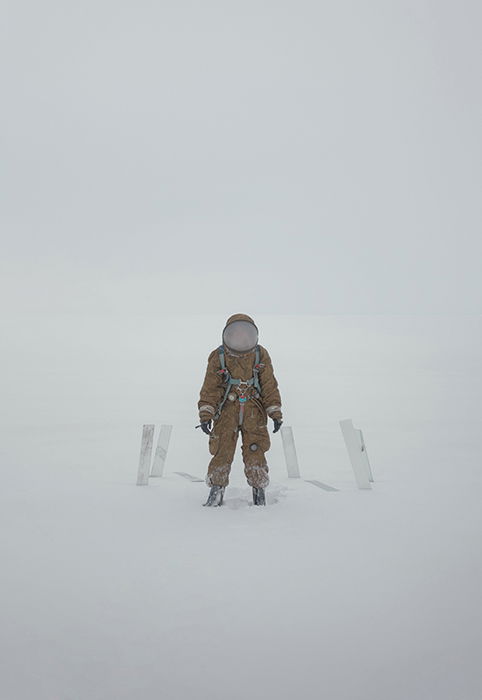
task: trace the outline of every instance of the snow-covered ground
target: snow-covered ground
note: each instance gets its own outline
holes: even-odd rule
[[[478,700],[482,697],[481,454],[481,323],[476,316],[260,316],[252,309],[240,310],[252,314],[260,327],[260,342],[270,350],[282,393],[286,425],[293,426],[303,479],[287,479],[279,435],[274,435],[269,458],[271,477],[267,508],[253,508],[238,451],[224,508],[201,508],[208,487],[180,477],[177,470],[203,478],[209,458],[205,436],[197,429],[196,405],[209,351],[217,345],[225,318],[220,316],[104,316],[58,315],[6,319],[3,326],[7,343],[3,350],[2,489],[0,698],[7,700],[293,699],[362,700]],[[165,475],[142,488],[135,485],[142,423],[174,424]],[[350,417],[363,432],[376,481],[371,492],[356,489],[337,421]],[[339,489],[328,493],[304,481],[315,478]]]

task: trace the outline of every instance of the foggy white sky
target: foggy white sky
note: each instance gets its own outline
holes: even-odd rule
[[[1,290],[3,310],[152,310],[284,313],[480,312],[481,198],[482,187],[481,4],[476,1],[379,0],[326,2],[300,0],[284,2],[176,1],[16,1],[2,3],[1,34]]]

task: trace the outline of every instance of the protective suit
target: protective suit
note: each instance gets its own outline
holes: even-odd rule
[[[240,432],[242,437],[242,453],[247,481],[254,489],[263,489],[269,484],[268,467],[265,454],[271,446],[267,425],[268,415],[275,423],[275,431],[282,423],[281,398],[268,350],[258,344],[258,330],[252,318],[241,313],[229,317],[223,332],[223,344],[210,353],[198,404],[199,415],[203,428],[212,420],[212,428],[209,435],[209,450],[212,458],[208,466],[206,482],[210,487],[216,485],[223,487],[228,485],[231,466]]]

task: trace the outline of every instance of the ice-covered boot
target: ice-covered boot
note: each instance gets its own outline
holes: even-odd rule
[[[211,486],[209,495],[207,501],[202,505],[207,506],[221,506],[223,502],[223,499],[225,487],[217,485]]]
[[[265,492],[264,488],[259,487],[253,487],[253,501],[254,505],[266,505],[265,494]]]

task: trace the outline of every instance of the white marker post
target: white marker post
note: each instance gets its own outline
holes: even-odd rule
[[[373,483],[374,481],[373,475],[371,469],[370,463],[368,457],[362,431],[360,429],[356,429],[356,433],[358,434],[360,444],[360,448],[362,453],[362,457],[365,462],[365,465],[368,473],[369,481]]]
[[[300,473],[296,451],[294,440],[293,432],[291,427],[280,427],[281,434],[285,458],[289,478],[300,478]]]
[[[355,429],[351,419],[340,420],[340,425],[355,477],[357,485],[359,489],[371,489],[370,481],[373,481],[371,470],[367,457],[365,445],[360,431]]]
[[[152,477],[162,477],[172,430],[172,425],[161,425],[157,446],[150,475]]]
[[[154,429],[154,424],[147,424],[143,426],[138,472],[137,485],[147,485],[149,476],[151,460],[152,449]]]

